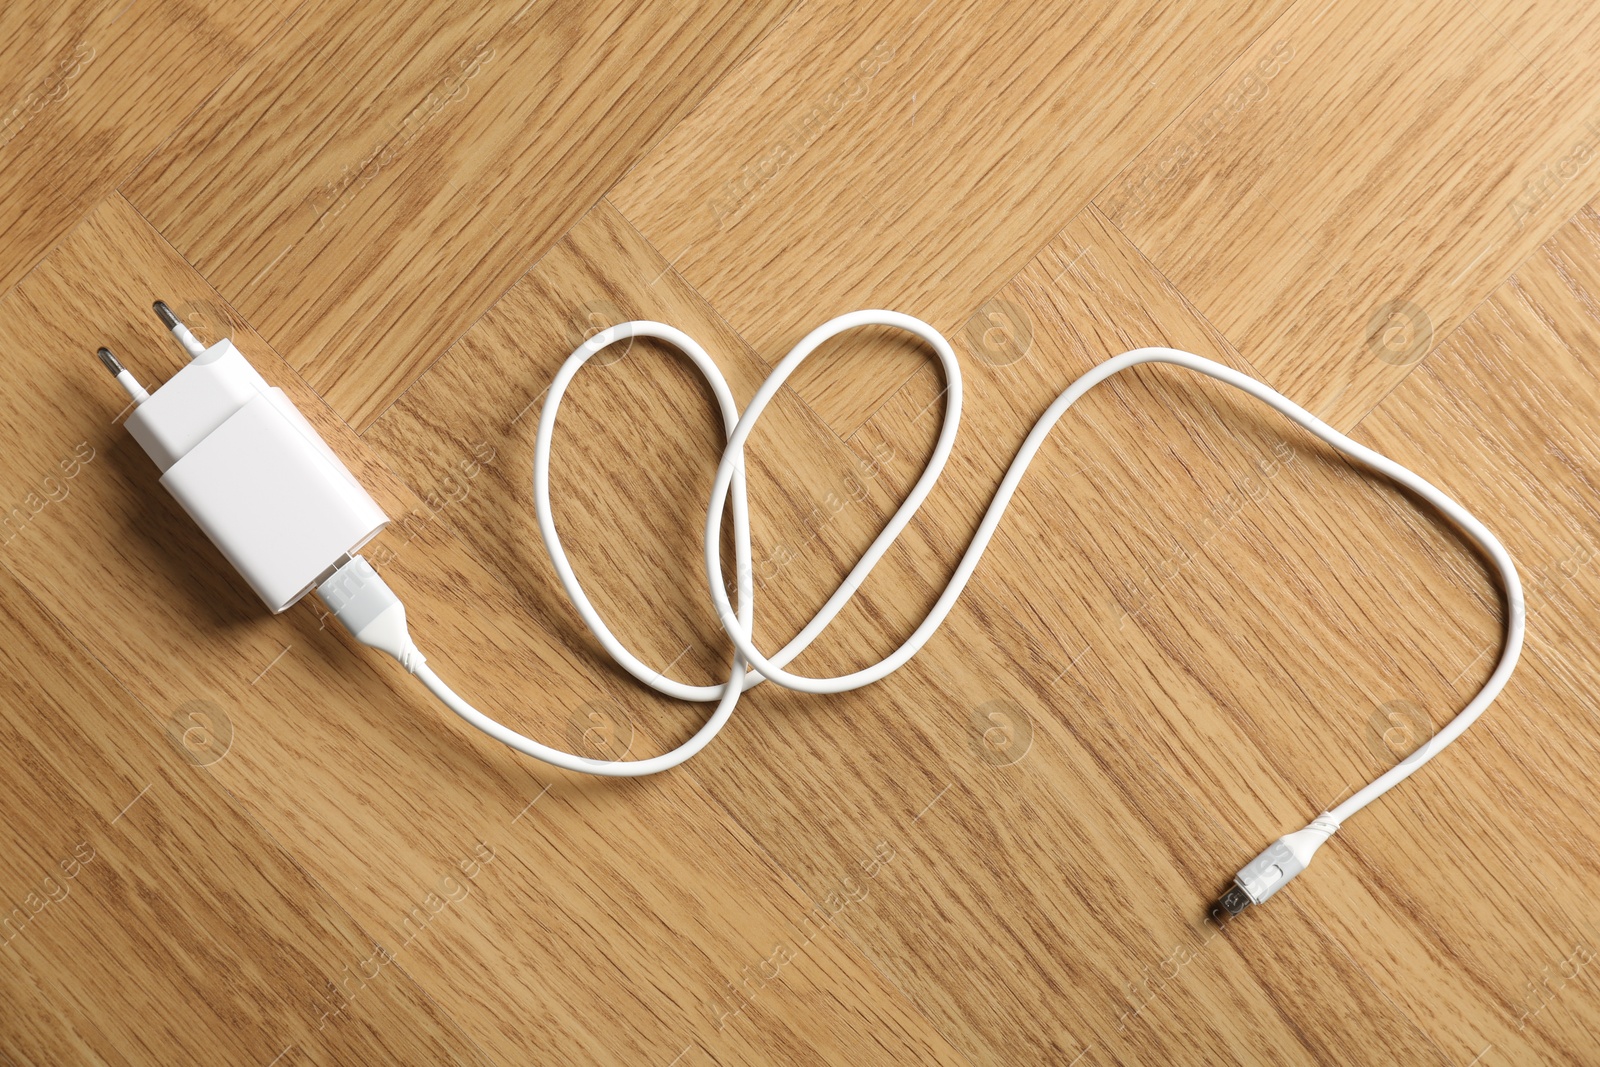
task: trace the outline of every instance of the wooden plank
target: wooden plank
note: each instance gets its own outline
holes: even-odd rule
[[[263,41],[294,5],[287,0],[253,4],[239,0],[207,4],[188,2],[136,5],[120,0],[83,0],[61,5],[7,4],[0,12],[0,234],[0,293],[10,288],[72,228]]]
[[[1051,10],[1021,2],[932,4],[909,0],[869,5],[805,4],[622,181],[611,197],[620,209],[766,360],[773,361],[818,323],[859,307],[887,307],[920,316],[951,335],[1149,140],[1286,8],[1280,3],[1216,3],[1202,7],[1108,0]],[[838,432],[847,435],[916,368],[922,355],[895,337],[880,336],[844,344],[796,378],[795,387]]]
[[[488,489],[462,502],[460,531],[473,544],[486,547],[510,582],[537,616],[561,620],[569,632],[582,632],[532,524],[531,447],[549,380],[570,351],[599,328],[634,317],[658,316],[692,333],[721,361],[736,398],[748,398],[761,378],[761,363],[679,278],[663,274],[657,253],[604,201],[401,401],[368,430],[365,437],[411,485],[437,484],[475,440],[487,440],[506,458],[484,473]],[[727,676],[726,640],[704,593],[701,532],[715,462],[725,433],[709,392],[685,360],[663,345],[641,340],[610,350],[582,373],[568,393],[552,463],[552,494],[563,529],[569,515],[617,514],[600,526],[579,527],[567,545],[602,616],[619,620],[628,645],[647,661],[674,665],[673,676],[708,685]],[[776,492],[757,494],[753,522],[761,529],[793,528],[814,502],[853,475],[854,457],[836,450],[824,469],[764,470],[764,476],[784,479]],[[810,439],[817,421],[791,391],[783,393],[757,443]],[[770,544],[755,564],[762,579],[781,569]],[[682,707],[671,701],[660,706],[671,722],[683,717]],[[599,649],[584,636],[585,651]]]
[[[182,361],[145,310],[151,288],[174,295],[175,307],[210,303],[223,319],[234,314],[122,200],[111,200],[0,306],[0,338],[18,368],[0,395],[0,422],[31,427],[27,444],[0,478],[7,499],[21,499],[72,433],[87,433],[98,458],[6,543],[5,564],[148,709],[139,727],[150,737],[191,700],[224,708],[237,740],[209,772],[418,982],[470,1039],[495,1059],[606,1062],[616,1057],[666,1063],[689,1047],[717,1062],[851,1060],[869,1048],[911,1061],[951,1062],[945,1041],[828,925],[817,929],[764,1004],[727,1026],[727,986],[739,982],[809,915],[810,902],[691,777],[618,784],[549,773],[444,712],[401,669],[325,629],[312,605],[269,617],[157,483],[149,463],[111,418],[120,400],[90,353],[106,337],[152,385]],[[414,629],[438,668],[515,727],[540,737],[577,738],[616,697],[614,680],[589,675],[560,634],[529,616],[455,543],[440,512],[470,478],[430,490],[431,506],[396,481],[250,330],[234,334],[269,379],[281,383],[406,522],[385,534],[373,552],[406,600]],[[640,721],[634,751],[659,744]],[[698,711],[671,719],[664,732],[698,718]]]
[[[49,1067],[56,1064],[75,1063],[101,1065],[105,1063],[75,1030],[61,1010],[48,1002],[30,977],[8,966],[0,975],[0,985],[7,1007],[6,1026],[0,1029],[0,1050],[10,1061],[30,1067]]]
[[[1152,1062],[1196,1053],[1214,1061],[1439,1060],[1437,1049],[1303,912],[1286,905],[1270,931],[1242,927],[1243,945],[1203,921],[1243,848],[1158,765],[1129,743],[1113,709],[1058,670],[1037,671],[1037,644],[984,589],[1018,577],[988,578],[919,659],[883,684],[824,700],[762,686],[746,697],[750,707],[688,768],[816,901],[850,884],[863,890],[836,921],[972,1062]],[[665,263],[618,215],[597,209],[365,435],[410,482],[435,480],[468,436],[499,431],[492,488],[463,502],[458,529],[534,610],[570,617],[539,550],[528,479],[540,393],[571,346],[570,324],[593,311],[605,322],[656,315],[680,324],[717,355],[739,397],[751,392],[763,366],[673,274],[653,285]],[[725,653],[699,600],[695,558],[717,436],[704,394],[673,360],[641,345],[574,382],[556,437],[552,494],[575,567],[622,640],[651,662],[674,662],[673,676],[709,680]],[[759,631],[773,648],[815,609],[882,521],[896,480],[915,476],[911,433],[855,460],[822,422],[786,392],[749,453],[761,588]],[[837,626],[800,659],[802,671],[835,671],[891,650],[946,565],[914,570],[886,563]],[[1023,709],[1034,739],[1025,759],[1009,765],[978,749],[974,714],[998,700]],[[992,482],[967,478],[965,466],[940,493],[969,507]],[[671,705],[636,692],[625,697],[636,718],[671,714]],[[1198,962],[1181,983],[1151,976],[1190,954]],[[926,534],[946,545],[967,525],[966,516]],[[1268,945],[1288,937],[1306,953],[1291,961]],[[1207,332],[1172,300],[1188,334]],[[1354,1016],[1368,1022],[1359,1032],[1334,1021]],[[703,644],[715,653],[687,667]],[[588,670],[606,670],[595,649]]]
[[[1590,7],[1511,0],[1483,4],[1345,5],[1303,0],[1250,48],[1097,196],[1096,203],[1275,386],[1342,426],[1353,425],[1562,221],[1600,189],[1600,171],[1591,165],[1600,137],[1600,76],[1592,59],[1600,46],[1600,11]]]
[[[0,878],[5,886],[3,934],[9,986],[32,982],[55,1017],[43,1026],[6,1027],[10,1035],[58,1043],[47,1055],[50,1062],[338,1062],[483,1063],[487,1061],[400,965],[386,982],[361,982],[360,995],[340,997],[330,990],[373,953],[374,941],[233,801],[206,763],[229,754],[220,737],[201,737],[219,721],[206,710],[195,711],[190,734],[143,729],[152,715],[121,690],[7,573],[0,574],[0,743],[26,774],[14,775],[0,799]],[[14,1006],[25,1020],[35,1012],[25,1003]]]
[[[1589,354],[1596,336],[1592,297],[1600,288],[1600,224],[1591,205],[1563,227],[1482,305],[1421,368],[1362,423],[1361,435],[1405,461],[1425,454],[1450,458],[1449,481],[1485,501],[1484,509],[1517,560],[1528,594],[1530,636],[1544,651],[1537,663],[1579,695],[1589,690],[1580,665],[1594,656],[1594,634],[1584,621],[1597,590],[1590,549],[1595,541],[1596,512],[1589,485],[1599,452],[1593,432],[1594,402]],[[1473,660],[1469,668],[1480,673],[1487,663]]]
[[[1509,698],[1491,709],[1486,737],[1466,752],[1482,761],[1472,781],[1454,786],[1482,807],[1485,796],[1513,816],[1509,832],[1527,854],[1525,869],[1513,872],[1501,893],[1553,909],[1548,929],[1560,951],[1517,968],[1514,997],[1506,1010],[1526,1040],[1550,1042],[1563,1052],[1554,1059],[1581,1057],[1600,1031],[1592,999],[1575,980],[1600,918],[1591,890],[1600,844],[1593,829],[1595,801],[1589,785],[1596,706],[1584,664],[1593,662],[1593,627],[1587,621],[1597,588],[1591,566],[1595,512],[1590,489],[1599,454],[1593,428],[1594,374],[1590,361],[1596,325],[1593,297],[1600,281],[1599,222],[1591,206],[1555,234],[1361,424],[1361,437],[1406,464],[1438,468],[1440,481],[1488,518],[1517,561],[1528,593],[1529,644]],[[1487,672],[1493,641],[1463,647],[1452,659],[1463,675],[1457,688],[1467,691]],[[1442,902],[1425,909],[1427,922],[1442,927]],[[1436,619],[1402,619],[1419,630],[1431,629]],[[1516,1054],[1497,1044],[1499,1062],[1515,1062]],[[1462,585],[1476,585],[1469,560]]]
[[[382,8],[327,0],[304,6],[255,61],[241,65],[213,98],[123,187],[132,202],[344,417],[362,427],[387,405],[779,19],[790,2],[673,4],[499,1],[482,8],[441,9],[422,0]]]

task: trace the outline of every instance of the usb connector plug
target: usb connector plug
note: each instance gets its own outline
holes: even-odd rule
[[[1308,866],[1317,849],[1337,831],[1340,824],[1330,813],[1324,813],[1305,828],[1280,838],[1238,872],[1233,884],[1214,905],[1212,915],[1226,912],[1229,917],[1235,917],[1252,904],[1263,903]]]

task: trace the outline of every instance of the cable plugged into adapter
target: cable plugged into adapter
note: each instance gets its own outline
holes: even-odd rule
[[[415,673],[425,660],[412,641],[407,624],[404,605],[373,567],[362,556],[356,556],[340,566],[316,588],[317,594],[329,611],[360,643],[387,653],[401,663],[408,672]]]
[[[576,611],[605,652],[640,683],[676,699],[716,705],[695,734],[672,750],[634,761],[592,759],[534,741],[474,708],[437,675],[413,643],[400,598],[356,551],[387,522],[383,514],[281,391],[269,387],[228,340],[205,348],[164,304],[155,304],[158,315],[192,359],[189,365],[151,395],[103,348],[99,358],[136,403],[127,427],[163,472],[161,479],[274,611],[282,611],[311,588],[358,641],[392,655],[452,712],[509,747],[566,770],[605,776],[644,776],[676,767],[706,746],[729,720],[744,691],[764,682],[815,695],[847,692],[877,682],[907,663],[939,629],[973,574],[1029,465],[1065,412],[1094,386],[1136,366],[1161,364],[1185,368],[1255,397],[1351,460],[1393,481],[1433,507],[1482,548],[1499,573],[1507,601],[1506,638],[1499,662],[1480,690],[1426,745],[1299,831],[1285,835],[1240,870],[1212,914],[1234,916],[1269,899],[1301,872],[1342,823],[1419,769],[1471,725],[1504,687],[1519,657],[1527,615],[1517,568],[1499,540],[1466,509],[1414,472],[1349,438],[1267,385],[1229,367],[1180,350],[1148,346],[1108,359],[1076,379],[1045,409],[1019,448],[946,586],[911,635],[884,658],[851,673],[816,678],[785,669],[836,618],[929,496],[955,443],[962,402],[962,370],[947,339],[925,322],[897,312],[867,309],[838,317],[810,332],[774,368],[742,412],[715,361],[693,338],[662,322],[636,321],[609,327],[577,346],[547,388],[534,449],[534,508],[547,553]],[[557,414],[568,386],[583,365],[608,346],[633,337],[654,337],[681,350],[709,384],[727,433],[704,524],[705,592],[734,649],[725,682],[693,686],[643,662],[618,640],[584,592],[560,542],[551,506],[549,466]],[[754,585],[743,450],[764,410],[802,361],[831,338],[862,326],[886,326],[910,332],[930,345],[945,370],[945,420],[926,466],[902,503],[838,588],[795,637],[776,652],[755,646]],[[721,561],[725,511],[731,516],[735,564],[733,604]]]
[[[269,385],[228,338],[206,348],[164,303],[156,300],[154,309],[191,361],[154,392],[147,392],[107,348],[99,348],[98,357],[135,403],[125,427],[162,472],[160,480],[275,614],[289,608],[388,524],[385,514],[281,389]]]

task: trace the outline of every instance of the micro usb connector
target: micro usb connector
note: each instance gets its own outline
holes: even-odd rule
[[[1263,903],[1308,866],[1317,849],[1335,833],[1340,825],[1333,815],[1325,812],[1303,829],[1281,837],[1238,872],[1233,884],[1214,905],[1213,916],[1223,911],[1233,918],[1253,904]]]

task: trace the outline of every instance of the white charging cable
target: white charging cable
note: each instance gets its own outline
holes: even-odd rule
[[[1145,363],[1167,363],[1199,372],[1258,398],[1346,456],[1415,493],[1443,514],[1487,554],[1501,578],[1506,600],[1506,635],[1499,662],[1482,688],[1454,718],[1403,761],[1301,830],[1282,837],[1241,871],[1216,907],[1231,915],[1268,898],[1299,872],[1341,823],[1409,776],[1469,727],[1507,683],[1524,641],[1525,605],[1516,566],[1497,538],[1467,510],[1415,473],[1350,439],[1268,386],[1233,369],[1183,351],[1157,347],[1135,349],[1098,365],[1073,382],[1043,413],[1019,449],[951,579],[920,625],[896,650],[871,666],[833,678],[799,675],[784,670],[836,617],[916,512],[938,479],[958,433],[963,381],[954,351],[939,331],[914,317],[885,310],[863,310],[835,318],[803,338],[773,370],[741,415],[721,370],[697,342],[668,324],[637,320],[606,329],[579,346],[560,368],[547,394],[538,431],[534,467],[535,504],[540,531],[557,574],[582,619],[611,658],[643,684],[680,701],[717,702],[713,714],[691,738],[665,754],[634,761],[597,760],[552,748],[526,737],[476,710],[440,679],[411,642],[399,599],[359,556],[347,563],[317,588],[321,597],[359,640],[393,654],[447,706],[465,720],[514,749],[567,770],[609,776],[645,776],[675,767],[705,747],[727,722],[742,692],[767,678],[785,688],[818,694],[850,691],[882,679],[906,663],[940,627],[977,566],[1025,472],[1057,420],[1089,389],[1123,370]],[[685,353],[712,387],[729,436],[713,482],[704,531],[704,563],[710,598],[735,650],[726,683],[701,687],[677,681],[643,663],[616,638],[585,594],[562,546],[552,515],[548,468],[556,418],[566,390],[579,369],[600,350],[632,337],[654,337]],[[790,642],[769,657],[753,644],[753,581],[743,453],[749,436],[768,404],[799,364],[826,341],[845,331],[871,325],[900,328],[925,340],[939,356],[947,383],[944,423],[927,466],[899,508],[827,602]],[[731,503],[737,606],[730,601],[719,556],[724,508]]]

